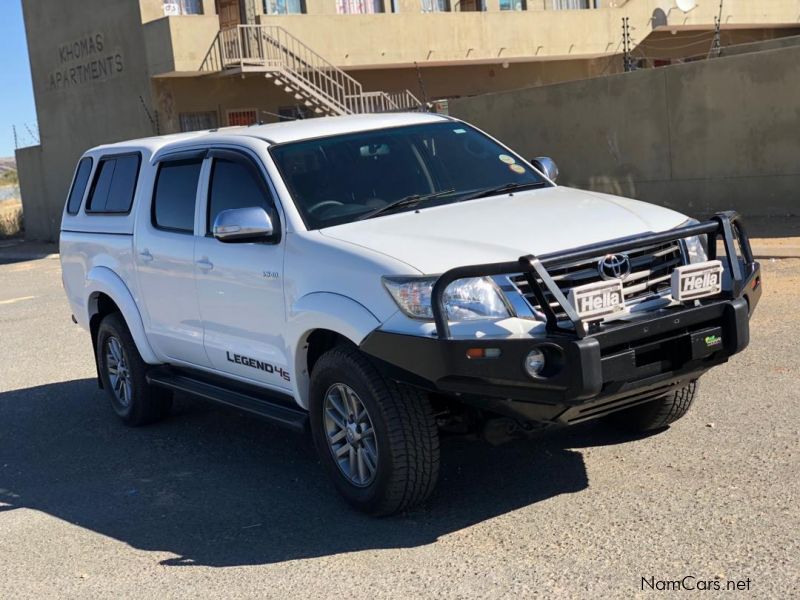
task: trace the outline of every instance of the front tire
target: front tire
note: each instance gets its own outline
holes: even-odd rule
[[[609,416],[609,420],[615,425],[621,429],[632,432],[645,432],[663,429],[667,427],[684,416],[690,408],[695,398],[698,382],[694,380],[687,385],[665,396],[628,409],[617,412]]]
[[[438,432],[429,401],[423,392],[385,379],[355,347],[337,346],[320,357],[311,373],[310,410],[312,435],[320,460],[332,478],[337,489],[352,506],[371,515],[389,515],[409,508],[425,500],[434,488],[439,472],[439,447]]]
[[[141,357],[124,320],[119,313],[113,313],[104,317],[98,328],[96,344],[97,361],[103,386],[108,394],[113,410],[126,424],[133,426],[145,425],[160,420],[169,413],[172,403],[172,395],[169,391],[149,385],[146,379],[147,366]]]

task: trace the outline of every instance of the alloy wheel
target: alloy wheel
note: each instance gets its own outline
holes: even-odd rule
[[[376,434],[367,409],[355,391],[345,384],[338,383],[331,386],[326,393],[324,401],[324,422],[328,444],[334,459],[342,473],[351,484],[360,487],[367,487],[376,477],[378,462],[378,450]]]
[[[105,349],[106,369],[113,394],[123,409],[130,406],[132,397],[132,386],[131,375],[122,345],[117,338],[112,336],[107,338],[105,345]]]

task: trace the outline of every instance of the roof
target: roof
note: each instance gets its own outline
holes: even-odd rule
[[[241,127],[233,127],[176,134],[132,140],[99,146],[93,149],[105,152],[117,150],[129,150],[133,148],[147,148],[153,153],[168,146],[186,141],[204,138],[204,141],[213,142],[216,137],[242,136],[261,139],[271,143],[282,143],[335,135],[393,127],[445,121],[445,116],[428,113],[379,113],[315,118]]]
[[[362,114],[332,117],[325,117],[282,122],[248,127],[237,130],[237,134],[253,136],[275,143],[281,143],[348,133],[408,125],[442,121],[444,117],[438,114],[422,113],[381,113],[379,114]]]

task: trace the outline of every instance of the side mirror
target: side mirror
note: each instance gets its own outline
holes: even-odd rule
[[[555,162],[550,157],[538,157],[531,159],[531,163],[535,168],[541,172],[549,179],[554,182],[556,181],[559,175],[559,171]]]
[[[222,210],[217,216],[213,224],[212,233],[214,238],[224,243],[240,243],[265,241],[273,235],[274,229],[271,219],[267,212],[262,207],[247,207],[234,209]]]

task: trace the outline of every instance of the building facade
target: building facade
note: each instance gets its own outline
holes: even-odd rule
[[[622,51],[630,46],[629,64],[642,67],[707,57],[717,41],[723,46],[798,34],[796,0],[725,1],[720,33],[714,34],[718,5],[706,2],[685,13],[671,1],[639,0],[119,0],[83,0],[77,4],[60,0],[22,0],[41,144],[16,151],[28,238],[56,239],[63,203],[77,159],[85,149],[102,143],[174,132],[354,112],[416,109],[433,101],[600,76],[623,70]],[[625,41],[622,23],[627,17],[630,28]],[[591,111],[591,98],[586,99],[586,111]]]

